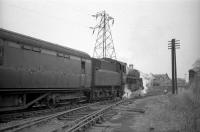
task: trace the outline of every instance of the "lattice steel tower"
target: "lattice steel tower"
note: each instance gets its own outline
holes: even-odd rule
[[[91,16],[95,17],[97,21],[98,19],[98,23],[95,27],[91,27],[89,28],[93,29],[93,35],[95,31],[98,30],[93,54],[93,57],[98,58],[109,58],[116,59],[116,55],[114,46],[112,36],[110,27],[110,23],[114,24],[114,18],[110,16],[104,11],[100,12],[99,12],[94,15]]]

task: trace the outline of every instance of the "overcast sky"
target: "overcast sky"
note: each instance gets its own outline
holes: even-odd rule
[[[184,77],[184,74],[188,72],[195,60],[200,57],[200,0],[64,0],[0,0],[0,27],[9,30],[65,46],[83,51],[89,53],[92,57],[96,36],[97,35],[92,35],[92,30],[88,28],[96,24],[96,20],[90,16],[98,12],[104,10],[116,20],[112,28],[112,33],[117,56],[119,60],[134,64],[134,67],[146,73],[153,73],[157,74],[162,73],[168,73],[171,77],[171,52],[167,49],[168,41],[175,38],[181,41],[181,49],[177,50],[177,67],[178,77]]]

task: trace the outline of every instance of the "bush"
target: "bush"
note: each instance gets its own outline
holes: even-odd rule
[[[200,130],[200,99],[199,101],[200,94],[197,92],[194,93],[195,89],[197,88],[199,88],[195,86],[197,85],[191,85],[191,87],[187,90],[182,91],[182,92],[175,96],[170,97],[170,104],[169,106],[172,111],[176,111],[181,117],[182,122],[181,125],[181,132],[199,132]]]

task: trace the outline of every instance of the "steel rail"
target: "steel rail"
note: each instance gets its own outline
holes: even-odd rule
[[[120,101],[114,104],[107,106],[107,107],[94,112],[81,118],[79,122],[77,122],[72,124],[76,124],[74,125],[70,128],[65,131],[68,132],[75,132],[82,129],[83,128],[84,128],[90,125],[91,124],[93,124],[103,116],[105,112],[106,112],[116,106],[128,100],[123,100],[121,101]],[[64,127],[60,128],[62,129],[66,128]]]
[[[51,120],[52,119],[63,115],[69,113],[77,111],[82,110],[85,108],[89,108],[87,107],[100,103],[98,102],[95,103],[87,105],[72,109],[65,111],[60,112],[45,116],[44,116],[40,118],[35,119],[27,122],[24,122],[10,126],[8,126],[0,128],[0,131],[3,132],[7,131],[12,132],[14,132],[27,128],[45,121]]]
[[[105,108],[99,110],[87,115],[76,120],[72,123],[70,124],[66,124],[61,128],[58,130],[59,129],[52,131],[55,132],[62,130],[66,132],[74,132],[83,130],[92,124],[95,124],[95,122],[102,118],[102,117],[107,111],[120,104],[135,100],[144,98],[152,96],[156,96],[154,95],[144,95],[146,96],[135,97],[137,98],[132,98],[121,100],[114,104],[110,105]],[[66,130],[63,130],[67,127],[71,127]],[[143,113],[143,110],[142,111]]]

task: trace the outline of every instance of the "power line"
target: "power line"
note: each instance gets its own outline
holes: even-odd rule
[[[114,22],[114,18],[110,16],[110,15],[105,12],[107,11],[101,11],[103,12],[98,12],[94,15],[91,16],[94,17],[99,20],[99,23],[95,26],[89,28],[93,29],[93,35],[97,29],[97,36],[94,49],[93,56],[93,57],[100,58],[109,58],[116,59],[116,55],[114,46],[113,41],[113,40],[110,27],[110,23],[111,21],[113,26]]]

